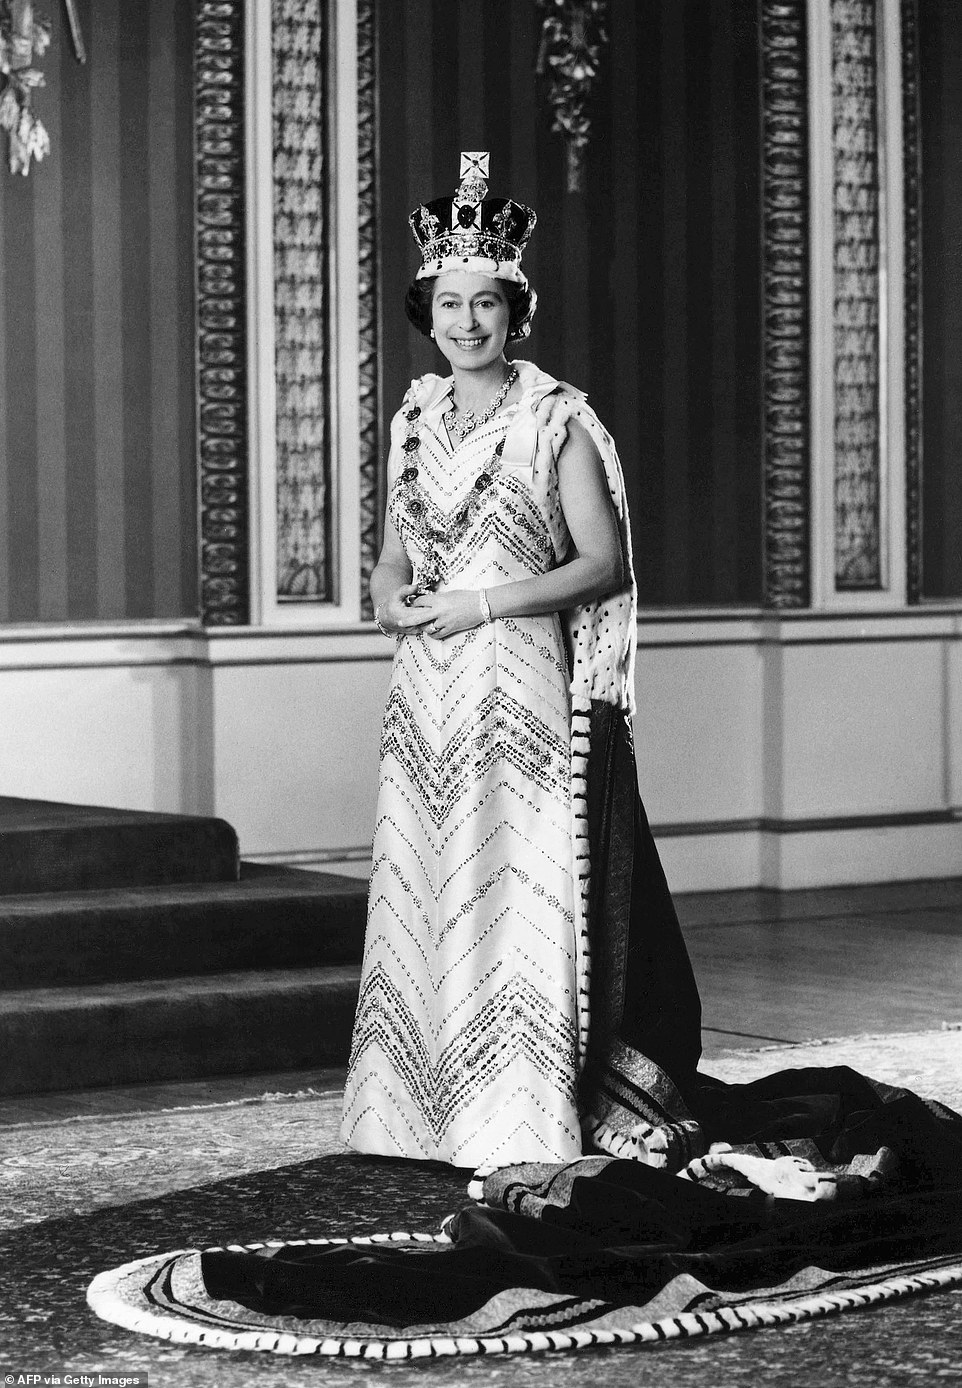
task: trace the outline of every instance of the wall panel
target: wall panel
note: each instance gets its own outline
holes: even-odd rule
[[[82,67],[74,57],[61,5],[46,6],[53,26],[53,43],[41,62],[47,85],[37,96],[38,112],[52,134],[52,153],[24,179],[0,168],[0,498],[0,623],[188,616],[196,611],[196,511],[194,445],[192,109],[193,2],[184,0],[152,5],[146,0],[77,0],[90,60]]]
[[[907,614],[691,617],[651,614],[639,626],[636,737],[641,788],[674,890],[808,886],[958,875],[962,856],[960,708],[962,617],[916,610]],[[358,872],[369,857],[375,810],[378,739],[393,646],[373,630],[274,631],[173,624],[104,629],[18,630],[0,644],[0,726],[18,733],[0,741],[0,781],[6,794],[151,809],[222,814],[236,826],[245,856],[322,868],[348,860]]]

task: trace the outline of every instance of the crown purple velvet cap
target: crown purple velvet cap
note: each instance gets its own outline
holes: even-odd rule
[[[422,256],[422,264],[417,273],[419,279],[456,271],[468,271],[527,285],[527,280],[521,269],[521,254],[537,221],[535,211],[512,199],[488,197],[489,152],[467,151],[461,154],[460,184],[453,197],[439,198],[418,207],[408,220]]]

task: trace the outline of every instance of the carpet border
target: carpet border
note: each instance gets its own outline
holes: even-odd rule
[[[628,1345],[646,1346],[800,1323],[885,1304],[916,1294],[962,1285],[962,1262],[910,1275],[890,1275],[861,1288],[805,1295],[776,1305],[758,1302],[630,1324],[623,1329],[525,1332],[509,1336],[415,1337],[401,1340],[372,1338],[324,1337],[254,1330],[235,1333],[203,1327],[183,1317],[137,1310],[117,1295],[118,1284],[139,1269],[153,1267],[200,1250],[180,1249],[139,1259],[98,1274],[87,1289],[87,1303],[98,1317],[129,1330],[180,1344],[194,1344],[220,1349],[264,1351],[279,1354],[396,1361],[439,1357],[580,1350],[597,1347]],[[404,1232],[353,1237],[282,1240],[228,1246],[234,1251],[256,1251],[265,1247],[356,1245],[415,1242],[449,1243],[447,1235]]]

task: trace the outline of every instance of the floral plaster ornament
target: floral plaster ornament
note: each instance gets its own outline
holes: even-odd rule
[[[31,0],[0,0],[0,78],[4,79],[0,99],[0,126],[7,131],[9,139],[9,168],[12,173],[28,174],[32,159],[39,161],[50,151],[48,132],[32,109],[32,95],[35,89],[45,85],[43,74],[34,64],[45,53],[50,41],[50,23],[45,17],[36,16]]]
[[[32,160],[39,161],[51,150],[48,132],[31,107],[34,90],[45,85],[44,75],[36,65],[49,46],[51,34],[50,19],[36,13],[32,0],[0,0],[0,128],[6,130],[9,138],[9,166],[11,173],[28,174]],[[87,59],[74,0],[65,0],[68,21],[77,59],[82,63]]]
[[[548,79],[548,99],[554,112],[553,129],[567,137],[568,172],[567,185],[569,192],[580,192],[584,189],[585,153],[591,129],[586,107],[592,86],[598,75],[602,47],[608,41],[605,26],[608,0],[537,0],[538,7],[547,13],[543,21],[536,71]]]

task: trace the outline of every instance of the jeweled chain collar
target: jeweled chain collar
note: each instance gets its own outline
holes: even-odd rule
[[[459,443],[463,443],[466,437],[476,429],[490,420],[502,406],[509,392],[518,379],[518,369],[512,365],[500,390],[485,410],[480,415],[470,410],[459,413],[453,398],[450,406],[444,413],[443,417],[446,427],[457,436]]]

